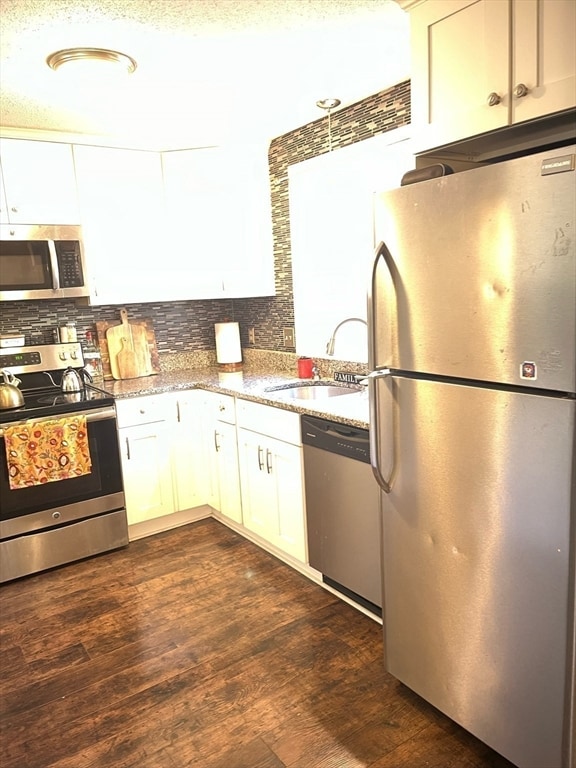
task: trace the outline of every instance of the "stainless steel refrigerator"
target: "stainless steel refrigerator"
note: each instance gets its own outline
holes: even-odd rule
[[[576,487],[575,470],[576,355],[575,146],[569,146],[387,191],[375,198],[375,235],[377,247],[369,294],[369,336],[371,447],[373,470],[382,488],[382,550],[385,660],[389,673],[521,768],[574,768]]]

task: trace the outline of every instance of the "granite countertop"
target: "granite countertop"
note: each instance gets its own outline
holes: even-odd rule
[[[239,372],[227,373],[220,371],[217,366],[206,367],[162,372],[158,374],[136,379],[117,381],[106,381],[98,386],[119,399],[175,392],[188,389],[199,388],[289,410],[297,413],[314,415],[360,428],[367,428],[369,420],[368,392],[366,388],[354,393],[317,400],[290,400],[282,390],[270,392],[265,390],[293,382],[310,383],[310,380],[301,380],[288,373],[246,369]],[[321,378],[325,383],[335,384],[331,378]]]

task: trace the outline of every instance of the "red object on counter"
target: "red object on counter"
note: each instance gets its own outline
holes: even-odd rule
[[[313,374],[314,362],[312,358],[306,357],[300,357],[297,362],[298,364],[298,377],[307,379],[309,378],[313,378]]]

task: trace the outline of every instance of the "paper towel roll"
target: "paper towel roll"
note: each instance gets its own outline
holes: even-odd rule
[[[215,323],[216,356],[218,364],[224,365],[241,363],[242,357],[239,328],[238,322]]]

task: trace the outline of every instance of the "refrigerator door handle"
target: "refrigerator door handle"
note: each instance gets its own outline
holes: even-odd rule
[[[393,283],[392,257],[388,248],[384,242],[380,241],[376,247],[371,276],[368,287],[367,304],[368,338],[368,365],[370,370],[375,370],[378,366],[378,362],[376,359],[376,333],[377,325],[375,315],[376,310],[375,305],[375,298],[377,291],[376,279],[378,267],[381,257],[385,263]]]
[[[380,487],[388,494],[392,491],[391,479],[387,481],[383,476],[381,470],[381,463],[378,418],[378,410],[376,406],[376,379],[381,378],[389,377],[393,375],[389,369],[373,370],[366,378],[368,379],[370,416],[370,432],[369,430],[371,464],[374,475]],[[394,442],[394,437],[392,433],[391,438],[392,445]]]

